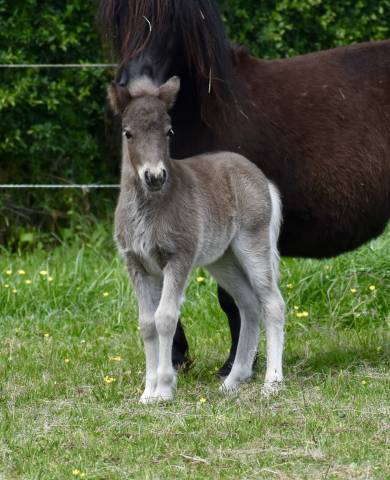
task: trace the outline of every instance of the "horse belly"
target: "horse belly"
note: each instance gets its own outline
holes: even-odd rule
[[[229,229],[227,230],[216,233],[212,236],[208,236],[201,243],[196,260],[196,266],[205,266],[209,265],[213,263],[223,256],[226,251],[231,243],[234,236],[234,229]]]

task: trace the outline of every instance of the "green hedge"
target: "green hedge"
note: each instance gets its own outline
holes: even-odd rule
[[[229,33],[231,38],[238,43],[248,45],[255,55],[267,58],[285,57],[362,41],[385,39],[389,37],[390,25],[390,0],[284,0],[276,1],[254,0],[223,0],[220,2]]]
[[[101,70],[8,70],[0,69],[0,183],[72,181],[76,182],[115,181],[118,175],[118,148],[112,148],[113,137],[105,106],[105,89],[112,72]],[[267,1],[263,0],[221,0],[220,5],[230,37],[237,43],[246,44],[255,55],[268,58],[281,57],[364,40],[382,39],[389,36],[390,18],[390,0],[348,0],[344,1],[298,0]],[[51,0],[47,2],[36,0],[0,0],[0,63],[64,63],[101,62],[105,60],[95,26],[96,1],[74,0]],[[30,192],[18,195],[1,192],[0,201],[0,242],[8,239],[9,223],[25,225],[27,217],[48,228],[56,229],[60,218],[65,226],[70,221],[64,213],[69,210],[69,201],[78,202],[78,193],[68,194]]]

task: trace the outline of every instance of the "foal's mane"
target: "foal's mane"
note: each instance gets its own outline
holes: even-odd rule
[[[188,68],[189,77],[195,86],[203,120],[211,127],[221,126],[221,121],[226,120],[234,112],[232,48],[226,34],[216,2],[212,0],[101,0],[98,15],[98,19],[104,39],[115,55],[119,57],[121,66],[125,66],[128,62],[147,47],[153,34],[170,35],[176,35],[183,47]]]

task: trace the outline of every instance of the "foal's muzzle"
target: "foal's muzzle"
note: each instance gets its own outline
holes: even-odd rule
[[[167,178],[167,173],[166,169],[162,168],[157,171],[153,171],[150,169],[146,169],[144,173],[144,177],[147,188],[152,191],[156,191],[161,190],[161,189],[166,182]]]

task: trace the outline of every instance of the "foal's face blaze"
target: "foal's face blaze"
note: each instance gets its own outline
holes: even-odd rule
[[[166,109],[165,103],[161,100],[155,97],[142,97],[133,100],[125,111],[123,116],[122,123],[124,139],[127,145],[130,160],[135,171],[138,175],[140,181],[146,190],[153,192],[157,192],[162,190],[168,181],[170,173],[169,154],[169,140],[172,133],[171,121]]]

